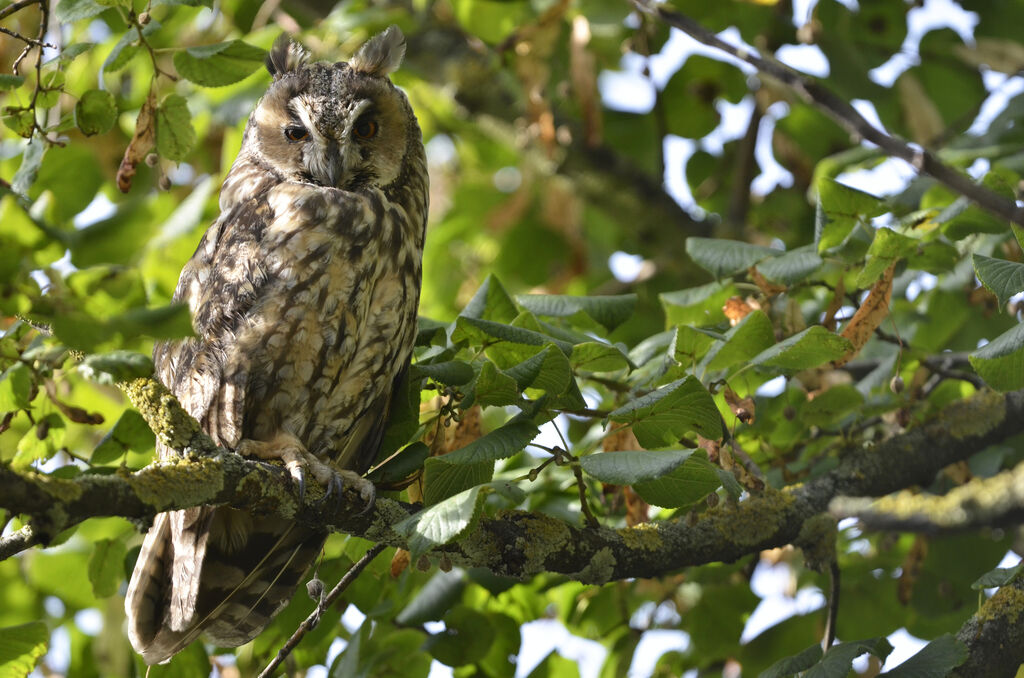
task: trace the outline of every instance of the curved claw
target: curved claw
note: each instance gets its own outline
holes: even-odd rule
[[[290,475],[291,475],[298,487],[298,502],[301,506],[304,502],[306,489],[306,475],[305,468],[299,464],[295,464],[289,468]]]
[[[342,477],[338,474],[332,474],[326,485],[323,497],[322,497],[315,502],[318,507],[324,505],[333,496],[336,504],[341,499],[342,491],[344,485]]]

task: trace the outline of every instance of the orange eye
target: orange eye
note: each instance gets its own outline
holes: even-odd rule
[[[378,130],[378,127],[376,121],[365,119],[357,122],[353,129],[353,134],[358,138],[365,139],[369,139],[375,136]]]
[[[290,126],[285,128],[284,132],[287,139],[294,142],[300,141],[308,137],[309,133],[307,129],[301,126]]]

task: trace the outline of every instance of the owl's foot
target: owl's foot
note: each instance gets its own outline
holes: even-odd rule
[[[340,498],[343,487],[348,484],[354,488],[367,505],[363,512],[368,511],[374,504],[376,493],[375,486],[371,483],[352,471],[335,469],[308,451],[296,437],[289,434],[280,434],[270,441],[242,440],[236,450],[240,454],[261,459],[282,461],[298,486],[300,503],[304,501],[307,473],[311,474],[315,480],[325,488],[325,495],[319,502],[325,502],[332,496]]]

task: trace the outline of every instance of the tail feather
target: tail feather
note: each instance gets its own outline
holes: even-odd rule
[[[327,533],[310,530],[288,521],[267,519],[255,524],[248,515],[227,507],[195,509],[159,514],[146,537],[126,597],[130,642],[148,664],[163,663],[203,633],[218,646],[233,647],[246,643],[260,633],[289,602],[301,580],[323,545]]]

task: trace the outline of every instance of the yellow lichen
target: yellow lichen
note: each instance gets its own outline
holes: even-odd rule
[[[981,608],[977,614],[980,627],[991,621],[997,621],[1001,624],[1016,625],[1024,612],[1024,591],[1012,586],[1004,586],[997,591]]]
[[[642,549],[650,551],[657,551],[663,547],[663,540],[659,532],[659,526],[655,523],[642,523],[633,527],[620,529],[616,531],[622,538],[628,548],[637,550]]]
[[[136,495],[143,501],[159,510],[174,505],[200,505],[208,502],[223,489],[224,479],[220,460],[213,458],[199,458],[189,460],[177,459],[158,462],[131,476],[128,481]],[[165,469],[174,469],[174,474],[161,473]]]
[[[939,416],[929,426],[933,433],[950,436],[958,440],[969,437],[984,435],[1003,422],[1006,415],[1006,402],[1004,396],[992,391],[982,391],[967,399],[954,402],[944,408]]]
[[[38,474],[35,478],[39,485],[52,497],[63,503],[69,503],[81,497],[83,491],[79,483],[69,480],[57,478],[46,474]]]
[[[181,450],[196,444],[197,437],[203,436],[198,422],[185,411],[177,400],[162,384],[151,378],[141,378],[122,384],[122,388],[126,394],[160,441],[172,449]]]
[[[586,584],[602,585],[608,582],[613,576],[616,560],[610,548],[604,546],[594,554],[587,566],[576,575],[579,581]]]
[[[739,545],[748,546],[758,544],[778,531],[784,519],[786,507],[794,500],[790,494],[767,487],[761,495],[740,503],[725,502],[707,512],[708,517],[714,519],[715,527],[724,538]]]
[[[570,532],[567,525],[561,521],[551,517],[536,514],[516,513],[514,518],[524,530],[524,536],[516,541],[516,549],[525,556],[524,575],[544,571],[547,557],[554,552],[571,550]]]

